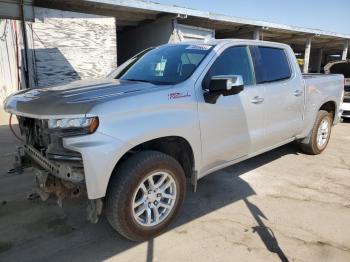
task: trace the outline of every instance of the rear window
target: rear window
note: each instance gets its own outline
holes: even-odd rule
[[[278,81],[290,78],[291,72],[289,64],[288,59],[284,50],[279,48],[265,47],[257,46],[253,46],[255,47],[251,47],[251,51],[253,59],[256,78],[256,83],[266,83],[271,82]]]

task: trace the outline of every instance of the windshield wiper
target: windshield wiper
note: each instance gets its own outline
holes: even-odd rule
[[[133,79],[120,79],[123,80],[130,81],[141,82],[148,83],[152,83],[152,82],[147,80]]]
[[[120,80],[133,81],[137,82],[150,83],[156,85],[170,85],[175,83],[160,81],[155,81],[147,80],[131,79],[122,79]]]

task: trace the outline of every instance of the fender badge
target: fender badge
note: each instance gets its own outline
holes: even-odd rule
[[[170,93],[168,94],[168,98],[169,100],[182,98],[189,97],[192,95],[188,92],[184,93],[186,92],[179,93],[181,92],[173,92],[175,93]]]

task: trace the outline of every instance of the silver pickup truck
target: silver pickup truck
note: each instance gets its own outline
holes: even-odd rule
[[[5,110],[17,116],[21,132],[25,139],[23,147],[18,149],[18,160],[25,166],[36,166],[37,190],[43,199],[54,193],[60,202],[64,198],[87,195],[90,220],[96,222],[103,209],[111,226],[128,239],[139,241],[150,238],[161,233],[176,217],[184,200],[187,180],[196,188],[198,179],[218,170],[293,141],[299,142],[303,151],[310,154],[319,154],[325,149],[329,140],[332,126],[340,120],[344,81],[342,75],[302,75],[292,50],[289,46],[277,43],[247,40],[211,40],[206,41],[170,44],[148,49],[130,59],[104,79],[76,82],[66,85],[40,89],[23,90],[8,97],[5,103]]]

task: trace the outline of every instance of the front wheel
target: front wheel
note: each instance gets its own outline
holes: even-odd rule
[[[179,212],[181,206],[184,200],[186,185],[186,181],[184,172],[181,166],[175,159],[168,155],[155,151],[143,151],[132,156],[123,163],[121,165],[112,176],[108,188],[106,196],[106,216],[112,227],[125,237],[131,240],[140,241],[154,237],[164,231],[167,226],[171,223]]]
[[[315,123],[311,132],[310,138],[308,143],[305,144],[301,144],[301,149],[306,153],[314,155],[322,153],[325,149],[328,144],[330,138],[332,122],[332,118],[330,114],[327,111],[321,110],[318,113]]]

